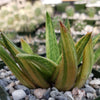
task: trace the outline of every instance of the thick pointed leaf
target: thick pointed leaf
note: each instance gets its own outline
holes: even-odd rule
[[[97,62],[100,57],[100,46],[94,53],[94,64]]]
[[[32,81],[35,85],[35,86],[43,88],[48,88],[49,86],[48,81],[47,83],[46,78],[45,80],[42,74],[39,69],[39,65],[38,67],[35,63],[28,61],[30,60],[23,60],[27,62],[25,63],[24,66],[27,71],[28,76],[29,75],[32,80]]]
[[[29,68],[30,70],[30,67],[28,63],[24,60],[21,60],[16,57],[17,54],[20,53],[21,50],[19,51],[18,47],[15,46],[4,34],[1,34],[1,35],[6,46],[6,47],[12,55],[17,63],[18,63],[23,72],[28,79],[33,82],[33,78],[31,76],[29,70],[30,72]]]
[[[80,73],[77,78],[76,82],[75,87],[81,88],[85,83],[88,77],[91,72],[93,63],[93,51],[92,44],[92,40],[91,37],[85,48],[83,54],[83,63]]]
[[[74,84],[77,74],[77,59],[76,52],[73,39],[72,38],[69,31],[68,32],[68,28],[67,30],[64,25],[60,22],[61,30],[62,45],[63,50],[62,61],[61,63],[59,72],[55,85],[58,89],[63,90],[68,90],[72,88]]]
[[[58,45],[60,53],[61,55],[62,51],[62,42],[61,37],[58,44]],[[69,31],[70,33],[70,24],[68,19],[67,20],[66,18],[65,25]],[[59,59],[59,58],[58,57],[58,59]]]
[[[46,50],[47,58],[48,58],[53,61],[56,62],[60,55],[60,54],[57,42],[55,33],[54,32],[54,28],[50,17],[48,13],[46,15]]]
[[[99,34],[94,36],[92,40],[93,46],[93,48],[99,39],[100,41],[100,32]]]
[[[91,33],[88,33],[80,39],[75,46],[76,47],[77,57],[78,65],[80,63],[80,59],[82,55],[84,49],[89,40],[91,36]]]
[[[21,59],[28,60],[32,62],[37,65],[38,65],[38,70],[39,68],[40,72],[43,72],[41,73],[45,75],[45,77],[50,78],[55,70],[57,65],[57,64],[50,60],[46,58],[39,56],[27,54],[18,54],[17,57]]]
[[[32,83],[36,85],[37,83],[37,86],[43,87],[43,83],[42,83],[35,81],[34,80],[34,76],[32,72],[30,71],[33,69],[30,68],[30,64],[25,60],[21,60],[15,56],[19,53],[21,53],[18,48],[18,47],[15,46],[3,33],[2,36],[2,37],[5,44],[7,48],[13,56],[18,64],[20,65],[20,67],[25,75]],[[38,81],[39,79],[41,80],[43,79],[41,79],[38,77]],[[45,80],[44,84],[46,82]],[[35,65],[34,67],[36,67]],[[43,82],[44,81],[42,81],[42,82]],[[45,85],[46,87],[46,84]],[[47,83],[47,85],[48,85],[48,84]],[[31,72],[31,73],[30,73],[30,72]]]
[[[25,76],[24,74],[16,64],[15,62],[8,54],[2,46],[0,46],[0,57],[10,69],[13,73],[22,83],[23,84],[31,88],[33,88],[31,87],[35,88],[34,84],[26,77]]]
[[[29,54],[33,54],[33,52],[30,46],[27,42],[22,39],[21,38],[21,42],[22,48],[25,52]]]

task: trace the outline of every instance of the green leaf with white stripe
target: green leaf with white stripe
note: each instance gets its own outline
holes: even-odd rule
[[[60,54],[57,42],[56,37],[54,30],[54,29],[51,18],[50,17],[48,13],[46,13],[46,52],[47,58],[48,58],[53,61],[56,62],[60,55]]]
[[[49,77],[50,79],[52,75],[56,68],[57,64],[53,62],[53,61],[43,57],[35,55],[27,54],[18,54],[17,57],[21,59],[27,60],[32,62],[38,66],[38,68],[40,71],[44,76],[45,77],[50,80]]]
[[[30,46],[25,40],[21,39],[21,44],[22,48],[25,52],[29,54],[33,54],[33,52]]]
[[[62,61],[60,64],[60,68],[58,76],[56,80],[55,86],[59,89],[62,90],[67,90],[71,89],[74,85],[76,79],[77,73],[77,57],[75,48],[73,39],[72,38],[68,30],[69,29],[66,29],[64,25],[60,22],[61,32],[62,46],[63,50]],[[74,74],[71,74],[72,73]]]
[[[80,59],[83,53],[83,51],[91,36],[91,33],[88,33],[80,39],[76,44],[75,46],[76,48],[77,57],[78,65],[80,63]]]
[[[23,84],[31,88],[31,87],[35,88],[34,84],[27,78],[21,70],[16,64],[15,62],[9,55],[1,45],[0,47],[0,57],[5,63],[13,73],[21,82]]]
[[[90,38],[89,41],[86,46],[83,53],[83,64],[81,68],[81,70],[79,74],[75,83],[75,87],[81,88],[85,83],[88,77],[92,70],[93,62],[93,51],[92,42],[92,38]]]

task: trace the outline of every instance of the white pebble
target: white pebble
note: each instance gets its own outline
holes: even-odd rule
[[[20,89],[21,90],[17,90],[12,93],[13,99],[15,100],[19,100],[26,97],[26,93],[24,91]]]
[[[100,79],[95,79],[89,82],[91,83],[89,84],[94,85],[100,85]]]

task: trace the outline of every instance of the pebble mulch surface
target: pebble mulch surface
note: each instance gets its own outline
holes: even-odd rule
[[[93,74],[91,73],[87,81],[86,82],[85,86],[82,88],[81,89],[75,88],[71,91],[64,91],[66,92],[60,91],[54,87],[46,89],[40,89],[42,88],[34,89],[30,89],[22,85],[16,78],[8,68],[6,65],[3,70],[2,68],[0,71],[0,85],[2,85],[8,93],[11,98],[11,100],[93,100],[99,96],[100,96],[100,78],[93,78]]]

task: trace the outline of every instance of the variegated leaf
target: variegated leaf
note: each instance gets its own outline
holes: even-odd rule
[[[61,30],[62,45],[63,50],[62,61],[61,63],[59,72],[55,85],[58,89],[63,90],[68,90],[72,88],[76,79],[77,73],[77,59],[76,52],[73,39],[72,38],[68,30],[69,29],[66,29],[64,25],[60,22]]]
[[[92,44],[92,40],[90,37],[89,41],[86,46],[83,53],[83,64],[81,68],[81,70],[77,78],[75,85],[75,87],[81,88],[85,83],[88,77],[91,72],[93,63],[93,51]]]
[[[46,54],[47,58],[48,58],[53,61],[56,62],[60,55],[60,54],[57,42],[56,37],[54,30],[54,28],[50,17],[48,13],[46,13]]]
[[[29,54],[33,54],[33,52],[30,46],[25,40],[21,39],[21,42],[22,48],[25,52]]]
[[[29,87],[29,88],[33,88],[31,87],[35,88],[34,84],[26,77],[25,76],[23,72],[21,70],[16,64],[15,62],[9,55],[1,45],[0,47],[0,57],[10,69],[13,73],[22,83],[23,84]]]
[[[88,33],[80,39],[76,44],[75,47],[76,47],[77,57],[78,65],[80,63],[80,59],[83,53],[83,51],[91,36],[91,33]]]

